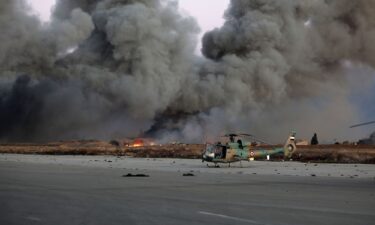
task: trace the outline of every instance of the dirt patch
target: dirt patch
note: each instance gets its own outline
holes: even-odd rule
[[[293,156],[293,160],[301,161],[308,162],[306,161],[315,162],[340,163],[368,163],[375,164],[375,146],[365,145],[320,145],[316,146],[307,146],[299,147]]]

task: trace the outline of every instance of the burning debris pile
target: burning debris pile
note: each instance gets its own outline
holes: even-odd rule
[[[362,74],[362,78],[374,77],[375,49],[372,43],[375,38],[375,2],[371,0],[296,1],[292,0],[233,0],[225,14],[226,22],[222,27],[207,33],[203,39],[202,57],[194,54],[199,28],[194,18],[180,15],[177,2],[168,0],[57,0],[51,21],[44,25],[38,18],[29,14],[30,10],[24,0],[3,0],[0,4],[0,72],[0,141],[39,141],[65,139],[108,139],[137,135],[141,129],[145,133],[164,142],[172,140],[182,140],[199,143],[205,137],[232,130],[249,130],[273,140],[279,140],[293,128],[304,134],[311,132],[309,127],[321,127],[320,133],[328,138],[348,135],[341,128],[342,124],[359,117],[355,107],[348,98],[350,88],[362,79],[349,82],[346,75]]]
[[[108,142],[91,140],[92,141],[71,141],[44,143],[46,144],[36,143],[32,144],[28,143],[18,144],[0,144],[0,153],[13,154],[36,154],[59,155],[110,155],[134,157],[149,158],[188,158],[193,159],[200,158],[205,145],[198,144],[180,145],[169,144],[148,146],[136,146],[114,145],[112,141]]]
[[[156,145],[156,141],[154,139],[148,138],[135,138],[133,139],[126,139],[121,141],[123,146],[128,147],[141,147],[154,146]]]

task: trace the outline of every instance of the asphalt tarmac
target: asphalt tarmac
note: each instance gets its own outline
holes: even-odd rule
[[[37,224],[69,225],[94,224],[223,224],[298,225],[307,224],[372,225],[375,220],[375,165],[311,164],[292,162],[249,162],[229,168],[225,166],[218,168],[208,168],[198,160],[164,159],[138,159],[96,156],[44,156],[4,155],[0,156],[0,224],[8,225]],[[122,176],[128,174],[138,174],[149,175],[144,177]],[[182,176],[188,173],[195,176]]]

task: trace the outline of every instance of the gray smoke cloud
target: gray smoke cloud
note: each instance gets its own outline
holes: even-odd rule
[[[374,76],[374,48],[370,43],[375,37],[374,14],[375,2],[366,0],[354,1],[326,1],[256,0],[252,1],[232,0],[229,8],[225,14],[226,21],[223,26],[204,35],[202,52],[205,56],[215,61],[217,65],[202,73],[208,74],[205,90],[214,92],[205,96],[213,96],[217,102],[205,99],[204,102],[213,103],[217,106],[225,105],[223,114],[242,118],[232,124],[231,129],[241,128],[241,123],[264,136],[280,137],[279,133],[294,128],[306,135],[313,133],[315,128],[329,140],[336,137],[349,138],[351,134],[346,129],[348,120],[358,120],[359,113],[348,98],[352,87]],[[354,76],[358,79],[347,82],[350,76]]]
[[[8,124],[2,131],[2,140],[43,140],[77,138],[110,138],[134,136],[149,129],[152,125],[156,116],[167,110],[172,103],[177,101],[185,82],[191,74],[195,57],[190,51],[196,47],[196,36],[199,31],[196,21],[192,18],[179,16],[176,2],[165,1],[58,1],[52,20],[48,25],[42,25],[38,19],[28,14],[24,1],[17,1],[5,1],[2,6],[1,26],[7,28],[1,35],[1,48],[3,55],[1,62],[1,108],[8,108],[12,105],[19,106],[16,114],[9,110],[3,112],[1,119]]]
[[[85,138],[118,138],[142,134],[155,136],[162,141],[178,140],[190,142],[199,142],[230,131],[252,132],[273,141],[285,137],[292,128],[306,136],[316,132],[328,139],[353,137],[345,129],[348,124],[359,119],[359,114],[349,99],[350,89],[374,77],[375,49],[370,43],[375,37],[375,3],[370,0],[295,1],[289,0],[233,0],[225,13],[226,23],[221,27],[204,35],[202,52],[205,57],[194,55],[199,28],[195,19],[179,14],[177,2],[166,0],[155,1],[141,0],[58,0],[49,24],[42,24],[36,17],[29,14],[27,5],[21,0],[0,0],[0,24],[3,29],[0,35],[0,122],[5,125],[0,128],[0,139],[4,141],[30,141]]]

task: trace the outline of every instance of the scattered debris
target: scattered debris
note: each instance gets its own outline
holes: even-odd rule
[[[194,174],[190,173],[184,173],[183,176],[196,176]]]
[[[136,174],[128,173],[128,174],[121,176],[124,177],[149,177],[149,175],[143,174]]]

